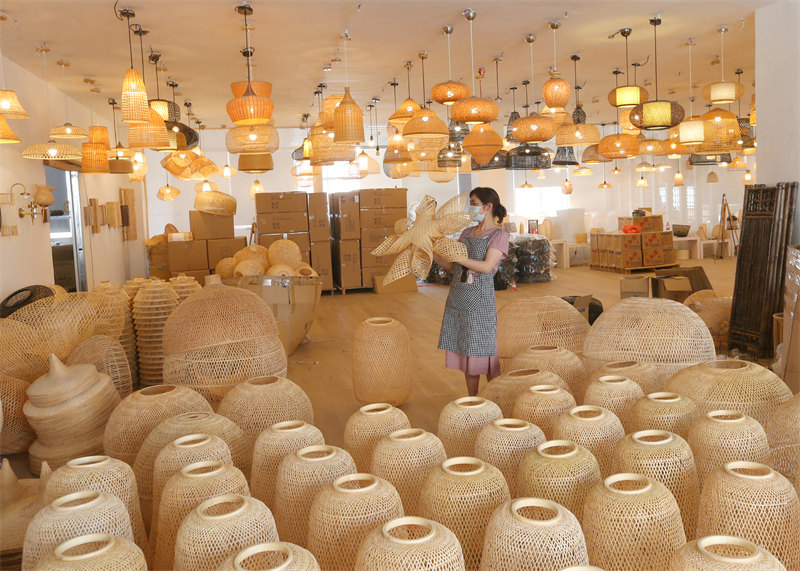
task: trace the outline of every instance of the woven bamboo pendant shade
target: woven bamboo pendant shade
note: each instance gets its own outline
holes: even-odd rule
[[[238,251],[234,255],[234,259],[238,262],[249,260],[257,261],[265,270],[271,266],[271,262],[269,258],[269,249],[257,244],[252,244]],[[272,332],[272,326],[267,329]]]
[[[275,509],[275,486],[280,462],[288,455],[308,446],[321,445],[325,443],[324,438],[320,430],[310,424],[300,420],[291,420],[277,423],[261,432],[255,441],[250,482],[251,494],[263,502],[271,509]]]
[[[569,83],[560,77],[560,73],[555,71],[551,71],[549,79],[542,85],[542,93],[544,102],[547,107],[554,108],[563,108],[567,105],[571,91]]]
[[[343,97],[333,114],[334,120],[334,142],[342,144],[351,144],[364,142],[363,113],[351,96],[349,87],[346,86]]]
[[[473,127],[470,133],[464,139],[462,145],[463,149],[471,155],[479,165],[486,165],[498,151],[502,149],[502,137],[496,133],[490,123],[483,123]]]
[[[638,136],[641,132],[641,130],[633,125],[630,120],[631,108],[628,108],[621,111],[619,121],[620,130],[621,134],[624,134]]]
[[[224,397],[218,408],[218,413],[238,422],[243,431],[253,440],[262,432],[278,422],[293,420],[301,420],[313,425],[314,415],[310,399],[300,387],[288,379],[281,377],[256,377],[235,385]]]
[[[271,154],[267,153],[262,154],[239,155],[237,166],[239,171],[251,174],[259,174],[270,171],[274,169],[274,162]]]
[[[414,112],[421,108],[412,98],[408,98],[402,102],[398,108],[389,118],[389,124],[401,133],[406,123],[413,117]]]
[[[467,570],[479,570],[486,528],[495,510],[510,499],[508,487],[500,471],[496,468],[476,458],[470,457],[454,457],[448,459],[429,473],[421,489],[419,508],[421,516],[439,522],[453,532],[460,542]]]
[[[569,392],[569,387],[562,379],[555,374],[548,371],[541,371],[537,369],[523,369],[519,370],[513,370],[503,374],[483,386],[478,395],[498,405],[504,417],[511,416],[514,405],[518,397],[531,387],[538,385],[553,385]]]
[[[272,100],[267,97],[257,94],[252,88],[252,86],[248,86],[245,90],[243,94],[228,101],[226,105],[226,110],[231,120],[237,125],[258,125],[266,123],[271,119],[274,108],[274,104]]]
[[[790,481],[764,464],[736,460],[713,472],[706,481],[699,504],[697,534],[701,537],[709,535],[736,535],[763,547],[776,557],[788,569],[800,568],[800,542],[796,541],[800,533],[800,500]]]
[[[101,143],[95,143],[90,142],[82,144],[81,172],[85,174],[109,174],[109,164],[107,152],[107,148]]]
[[[634,404],[630,412],[631,431],[651,430],[662,430],[674,433],[684,439],[688,437],[690,427],[698,417],[697,405],[691,400],[676,393],[662,392],[651,393],[640,399]]]
[[[553,430],[556,419],[562,414],[567,412],[576,406],[576,401],[570,393],[562,388],[554,385],[543,384],[529,387],[515,401],[511,417],[528,421],[541,429],[546,439],[553,439]]]
[[[243,570],[258,571],[266,571],[277,569],[284,571],[319,571],[320,568],[313,554],[300,546],[285,542],[270,542],[253,545],[239,551],[230,557],[218,567],[216,571],[239,571]]]
[[[580,397],[583,391],[583,385],[585,378],[585,371],[582,362],[579,357],[569,350],[551,345],[534,345],[522,351],[506,363],[508,370],[535,369],[552,372],[564,381],[569,386],[569,392]]]
[[[632,430],[632,423],[631,412],[632,408],[637,401],[645,396],[640,386],[626,377],[617,375],[606,375],[588,384],[584,396],[584,404],[602,407],[614,413],[619,419],[627,433]]]
[[[10,126],[2,115],[0,115],[0,143],[5,144],[10,144],[19,143],[20,141],[19,137],[14,133]]]
[[[600,407],[589,405],[583,405],[574,408],[568,412],[563,414],[556,420],[553,433],[555,438],[561,440],[570,440],[590,451],[596,459],[600,467],[601,474],[605,477],[611,473],[612,456],[614,448],[625,435],[624,429],[618,418],[610,411]]]
[[[160,148],[169,146],[169,136],[163,119],[159,116],[157,112],[148,108],[150,117],[148,123],[131,123],[129,127],[128,147],[131,149]]]
[[[520,462],[525,455],[545,441],[545,436],[541,429],[527,421],[511,418],[502,418],[494,421],[484,426],[478,434],[475,444],[475,456],[497,468],[502,472],[512,496],[516,497],[516,483],[518,470]]]
[[[669,490],[661,483],[640,474],[622,473],[607,478],[601,483],[595,485],[587,496],[584,509],[583,527],[590,560],[608,571],[631,569],[666,570],[670,559],[686,542],[679,507]]]
[[[23,548],[22,569],[32,569],[61,543],[76,536],[93,533],[107,533],[133,542],[130,518],[123,502],[115,496],[96,490],[83,490],[62,496],[40,510],[31,521],[26,531]]]
[[[261,125],[239,126],[233,128],[228,131],[226,135],[226,147],[229,153],[242,155],[253,154],[272,153],[279,149],[279,134],[271,119],[269,122]]]
[[[72,538],[60,544],[48,555],[42,558],[34,568],[34,571],[85,571],[105,569],[113,569],[121,571],[147,571],[147,564],[143,551],[134,543],[126,539],[106,533],[93,533]]]
[[[0,114],[7,119],[27,119],[31,117],[27,114],[19,101],[17,94],[12,90],[0,89]]]
[[[771,371],[755,363],[733,360],[723,360],[703,363],[678,372],[667,382],[667,390],[689,398],[697,403],[700,414],[719,409],[738,410],[766,425],[770,417],[778,407],[792,397],[792,392],[784,382]]]
[[[370,467],[373,450],[381,438],[388,435],[397,430],[410,428],[409,420],[403,411],[386,403],[376,403],[363,406],[350,417],[345,425],[344,436],[344,447],[353,458],[359,471],[367,472]]]
[[[736,142],[740,137],[740,132],[738,122],[736,115],[726,110],[719,108],[714,108],[699,117],[707,123],[703,143],[696,147],[698,153],[716,153],[737,150]]]
[[[21,380],[0,373],[0,421],[0,454],[16,454],[26,452],[36,437],[36,433],[30,425],[23,411],[23,406],[27,400],[26,391],[29,384]]]
[[[559,126],[551,117],[540,115],[533,114],[518,119],[513,123],[514,135],[515,139],[522,143],[541,142],[551,139],[555,134]]]
[[[124,311],[124,324],[122,333],[118,340],[126,355],[133,385],[138,385],[138,369],[137,365],[135,332],[133,322],[131,315],[131,299],[125,291],[119,286],[105,281],[92,288],[91,292],[101,293],[111,296]]]
[[[410,340],[406,327],[398,321],[385,317],[372,317],[363,321],[356,330],[353,343],[353,386],[356,399],[362,403],[386,402],[393,405],[400,405],[406,401],[411,391],[412,386]]]
[[[214,571],[230,556],[234,554],[243,546],[248,546],[259,543],[279,541],[273,517],[269,509],[261,502],[254,498],[237,494],[225,494],[206,500],[186,516],[178,531],[175,542],[175,552],[174,567],[175,571]]]
[[[170,278],[169,282],[172,288],[175,290],[179,297],[179,303],[185,300],[190,295],[202,289],[202,287],[194,277],[181,274],[179,276]]]
[[[312,143],[314,153],[310,160],[313,166],[329,164],[339,161],[351,161],[355,155],[353,146],[349,144],[335,142],[323,128],[319,125],[315,125],[309,132],[309,137]]]
[[[241,97],[247,91],[248,85],[254,93],[260,96],[270,98],[272,91],[272,83],[265,81],[250,80],[252,81],[243,80],[241,81],[232,82],[230,86],[233,97]]]
[[[499,108],[496,102],[490,99],[480,97],[470,96],[457,101],[451,106],[450,115],[453,120],[459,123],[463,123],[469,125],[488,124],[497,119],[499,112]]]
[[[435,569],[439,571],[458,571],[464,569],[464,558],[458,539],[454,533],[438,522],[428,519],[410,516],[394,519],[372,530],[361,544],[356,557],[354,569],[358,571],[381,571],[388,569],[399,571],[421,571],[427,569]]]
[[[600,131],[595,125],[584,123],[577,124],[563,125],[559,127],[556,133],[556,142],[557,146],[579,146],[600,144],[601,136]]]
[[[331,94],[323,99],[320,113],[319,120],[324,130],[329,131],[329,132],[334,130],[334,116],[336,109],[342,101],[344,97],[343,93],[338,94]]]
[[[620,109],[628,110],[633,107],[647,101],[649,97],[649,93],[645,88],[635,85],[626,85],[614,89],[609,92],[608,97],[609,104]]]
[[[738,411],[717,410],[700,417],[690,428],[687,440],[693,451],[701,488],[705,487],[705,480],[713,472],[723,467],[726,463],[737,460],[742,460],[760,463],[771,464],[771,455],[767,437],[762,426],[754,419]]]
[[[431,88],[431,98],[436,102],[445,105],[452,105],[462,99],[470,97],[471,93],[471,89],[463,83],[456,81],[449,80],[435,85]]]
[[[5,374],[21,380],[27,384],[33,381],[47,371],[47,357],[34,349],[40,341],[39,337],[29,325],[7,318],[1,318],[0,323],[0,342],[5,349],[0,354],[0,369]]]
[[[275,505],[274,514],[279,534],[282,539],[301,546],[307,546],[309,515],[314,498],[326,485],[344,475],[356,473],[356,466],[351,456],[343,449],[327,445],[315,445],[306,447],[284,457],[279,466],[275,484]]]
[[[122,121],[126,122],[132,125],[147,123],[150,121],[150,109],[148,103],[148,98],[143,78],[139,71],[132,67],[125,74],[122,87],[121,105]]]
[[[269,262],[270,266],[278,264],[284,264],[294,268],[298,267],[302,262],[302,254],[298,245],[293,241],[285,239],[281,239],[271,243],[268,250],[269,254]]]
[[[447,124],[438,117],[435,112],[427,108],[420,108],[404,126],[402,134],[406,141],[414,146],[414,152],[409,149],[414,160],[430,160],[429,156],[435,159],[437,152],[447,144],[450,134]]]
[[[232,277],[237,278],[248,276],[249,277],[259,277],[265,275],[265,271],[264,266],[260,264],[255,260],[244,260],[236,264],[232,273]]]
[[[81,364],[89,364],[94,365],[98,372],[109,376],[121,398],[124,398],[130,394],[132,389],[132,379],[126,353],[121,344],[116,340],[106,335],[95,335],[82,342],[71,352],[66,364],[70,365]]]
[[[481,397],[462,397],[445,405],[439,415],[437,434],[441,440],[449,457],[460,456],[468,456],[474,454],[474,447],[478,434],[483,427],[493,421],[503,417],[503,413],[498,405]]]
[[[315,498],[309,514],[308,535],[308,548],[316,557],[321,569],[325,571],[334,571],[353,568],[359,547],[370,531],[394,519],[404,516],[402,503],[399,494],[389,482],[371,474],[361,473],[342,476],[324,487]]]
[[[502,505],[493,515],[487,527],[481,563],[481,568],[501,571],[511,571],[524,568],[539,571],[563,568],[572,565],[587,565],[589,561],[585,540],[579,523],[575,516],[564,507],[552,501],[539,498],[517,498]]]
[[[384,164],[398,164],[408,162],[413,159],[407,149],[407,142],[403,138],[401,132],[390,133],[388,137],[389,144],[384,156]]]
[[[692,452],[688,443],[678,435],[669,432],[657,430],[646,430],[629,434],[619,442],[614,451],[613,472],[629,472],[641,474],[660,482],[669,489],[679,506],[685,533],[688,539],[694,539],[697,520],[697,504],[700,493],[700,486]]]
[[[794,479],[797,487],[800,480],[797,470],[800,466],[800,396],[796,395],[776,410],[771,416],[765,428],[773,458],[773,467],[789,479]]]
[[[642,389],[645,395],[654,392],[663,391],[665,385],[667,380],[664,370],[657,364],[632,361],[613,361],[601,365],[592,371],[587,380],[587,384],[597,380],[601,377],[608,375],[619,375],[630,379],[638,384]]]
[[[207,499],[226,494],[250,495],[246,477],[236,468],[218,461],[195,462],[185,467],[167,481],[164,487],[158,517],[153,555],[152,569],[166,571],[174,569],[175,544],[181,524],[188,515]]]
[[[34,478],[18,479],[7,458],[3,458],[0,468],[0,500],[4,508],[0,512],[0,522],[3,532],[0,536],[0,547],[3,565],[12,568],[21,568],[21,563],[25,534],[30,522],[44,506],[42,502],[45,483],[50,471],[46,464],[42,467],[41,478]]]
[[[662,100],[649,100],[632,108],[629,118],[635,127],[645,130],[666,130],[679,124],[685,118],[685,110],[681,105],[674,101]]]
[[[598,145],[598,153],[602,156],[609,159],[622,159],[634,157],[638,154],[639,144],[637,137],[631,134],[622,133],[620,134],[609,135],[602,138]]]
[[[689,542],[673,555],[667,571],[705,571],[709,570],[730,571],[742,571],[753,570],[776,571],[785,569],[778,559],[762,547],[748,540],[738,537],[732,536],[714,535]]]
[[[153,385],[162,383],[163,353],[162,332],[167,319],[178,304],[178,294],[165,282],[151,282],[142,286],[137,293],[133,301],[132,315],[135,327],[139,362],[138,366],[140,383],[144,385]]]
[[[211,191],[202,190],[196,194],[194,202],[194,209],[204,213],[222,216],[232,216],[236,213],[237,207],[236,199],[231,195],[217,190],[213,190],[213,185]],[[206,180],[203,184],[205,187]]]

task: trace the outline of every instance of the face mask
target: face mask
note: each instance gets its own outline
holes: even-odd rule
[[[475,214],[474,220],[478,222],[479,222],[483,221],[485,214],[480,212],[481,206],[470,205],[468,211]]]

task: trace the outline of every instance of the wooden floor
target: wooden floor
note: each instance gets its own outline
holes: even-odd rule
[[[439,330],[448,287],[425,284],[415,293],[380,295],[371,292],[323,295],[316,321],[306,340],[289,359],[289,378],[296,382],[307,392],[314,406],[315,423],[323,432],[328,443],[341,446],[345,424],[349,416],[360,407],[352,392],[351,357],[352,341],[356,327],[367,317],[386,316],[400,320],[410,331],[412,352],[414,387],[410,398],[401,408],[406,412],[413,426],[435,432],[440,409],[448,402],[466,394],[462,373],[444,368],[444,352],[437,349]],[[553,295],[557,296],[593,294],[606,308],[618,302],[620,274],[591,270],[586,265],[564,270],[555,270],[556,279],[548,283],[536,284],[520,284],[517,290],[497,291],[497,308],[522,296]],[[736,261],[694,260],[683,265],[702,265],[715,290],[724,295],[732,295]]]

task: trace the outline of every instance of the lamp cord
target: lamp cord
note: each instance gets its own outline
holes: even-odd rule
[[[690,118],[693,117],[693,101],[694,99],[692,95],[693,90],[692,67],[692,38],[689,38],[689,74],[689,90],[690,112]]]
[[[246,59],[247,65],[247,69],[248,87],[251,88],[251,65],[250,36],[250,32],[247,17],[247,12],[245,9],[244,16],[244,20],[246,36],[246,47],[247,53]]]
[[[626,71],[625,73],[626,77],[626,86],[630,86],[629,67],[629,55],[628,36],[625,36],[625,42],[626,64]]]
[[[721,46],[720,65],[721,77],[721,81],[724,82],[724,37],[725,31],[724,27],[720,29]]]
[[[451,81],[452,79],[451,55],[451,42],[450,35],[449,33],[445,35],[447,35],[448,57],[448,76]]]
[[[129,43],[130,66],[131,69],[135,68],[133,64],[132,47],[131,29],[130,24],[130,14],[127,14],[126,18],[127,20],[128,35]]]
[[[657,24],[653,25],[654,33],[654,61],[655,83],[655,95],[656,95],[655,99],[658,100],[658,63],[657,40]]]
[[[44,44],[42,47],[43,62],[44,70],[44,79],[46,86],[47,98],[47,105],[48,121],[50,130],[52,130],[52,123],[50,103],[49,89],[49,85],[47,71],[47,50]]]
[[[348,33],[346,29],[343,37],[344,49],[345,74],[345,88],[349,87],[349,79],[348,62],[347,49]]]
[[[473,26],[473,22],[471,19],[469,22],[470,35],[471,57],[471,65],[472,87],[472,91],[474,95],[475,89],[474,85],[475,81],[475,76],[474,53],[474,49]]]
[[[496,84],[497,100],[500,100],[499,85],[499,59],[495,59],[496,69]]]
[[[424,64],[425,58],[420,58],[421,62],[422,84],[423,94],[422,103],[422,107],[426,107],[426,101],[427,95],[425,79],[425,75]]]
[[[557,57],[556,48],[557,50],[556,41],[556,33],[557,29],[553,27],[553,67],[552,71],[555,72],[557,71]]]
[[[116,116],[115,111],[116,111],[113,103],[109,103],[112,109],[112,117],[114,134],[115,148],[119,143],[117,132]]]
[[[407,83],[408,95],[408,99],[411,99],[411,87],[410,76],[411,62],[409,61],[406,66],[407,74]]]
[[[534,84],[534,63],[533,46],[533,42],[529,43],[530,49],[530,55],[531,77],[530,84],[532,88]],[[528,103],[528,88],[526,85],[526,106]]]
[[[65,69],[66,65],[61,65],[62,73],[62,90],[64,95],[65,111],[65,121],[69,123],[68,108],[68,104],[66,91],[65,74]],[[67,63],[65,62],[59,62],[62,63]]]

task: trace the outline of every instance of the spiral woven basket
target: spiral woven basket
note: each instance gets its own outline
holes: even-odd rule
[[[511,495],[515,497],[517,476],[519,465],[524,456],[546,440],[545,436],[541,429],[527,421],[514,418],[504,418],[493,421],[482,428],[477,437],[473,455],[499,469],[502,473],[507,483]]]
[[[680,510],[673,496],[663,484],[640,474],[620,473],[609,477],[594,486],[587,496],[584,508],[583,528],[587,545],[590,561],[608,571],[619,571],[635,569],[666,570],[671,558],[686,542]]]
[[[147,571],[147,565],[143,551],[134,543],[126,539],[105,533],[93,533],[72,538],[60,544],[48,555],[42,558],[33,569],[38,571]]]
[[[527,348],[516,355],[507,363],[508,371],[527,369],[536,369],[553,373],[561,379],[568,385],[570,394],[581,396],[586,375],[582,360],[574,353],[566,349],[550,345],[535,345]]]
[[[132,468],[122,461],[105,456],[91,456],[71,460],[65,465],[52,472],[47,481],[45,489],[44,502],[49,503],[64,495],[85,490],[96,490],[115,496],[123,502],[129,515],[134,541],[145,554],[149,553],[148,539],[141,513],[135,477]]]
[[[782,571],[786,569],[777,558],[763,548],[748,540],[734,536],[717,535],[704,537],[694,541],[690,541],[674,554],[669,564],[668,571]]]
[[[546,439],[552,439],[555,421],[558,417],[576,406],[575,399],[570,393],[559,387],[552,385],[537,385],[529,388],[520,395],[515,402],[511,417],[525,420],[539,427],[542,431]]]
[[[767,464],[772,462],[767,436],[762,426],[754,419],[738,411],[718,410],[703,415],[691,426],[687,440],[693,452],[701,490],[704,486],[706,478],[714,471],[723,467],[730,461],[743,460]]]
[[[707,478],[699,504],[697,532],[700,537],[708,535],[734,535],[749,540],[764,548],[777,558],[788,569],[800,569],[800,500],[790,481],[767,465],[752,462],[736,461],[727,464],[722,468],[716,470]]]
[[[640,386],[629,378],[618,375],[606,375],[588,384],[584,396],[584,404],[598,406],[611,411],[617,416],[627,432],[631,432],[633,424],[631,412],[634,405],[637,401],[645,396]]]
[[[211,407],[203,397],[189,388],[175,385],[159,385],[138,390],[121,401],[111,414],[105,428],[103,439],[103,449],[105,454],[123,461],[132,466],[140,447],[152,429],[168,418],[187,412],[212,412]]]
[[[501,505],[511,499],[507,484],[500,471],[496,468],[476,458],[468,457],[454,457],[446,460],[430,472],[422,486],[419,503],[420,516],[439,522],[455,534],[461,544],[466,570],[479,570],[486,528],[493,513]]]
[[[696,403],[701,414],[720,409],[739,410],[765,426],[778,407],[792,397],[792,393],[788,386],[773,372],[755,363],[735,360],[722,360],[699,364],[679,372],[670,378],[666,386],[666,390],[680,394],[692,400]]]
[[[591,488],[601,480],[600,468],[594,456],[585,448],[567,440],[550,440],[538,446],[536,450],[528,453],[520,463],[517,482],[517,495],[521,497],[532,497],[549,499],[565,507],[581,522],[583,515],[583,507],[586,496]]]
[[[31,521],[27,528],[23,546],[22,569],[33,569],[38,562],[51,553],[58,545],[71,538],[90,533],[107,533],[133,541],[130,519],[124,504],[119,498],[96,490],[85,490],[60,497],[40,510]]]
[[[632,361],[657,365],[667,377],[689,366],[715,359],[716,353],[713,338],[701,318],[685,305],[667,299],[632,297],[623,300],[605,311],[595,322],[587,335],[583,348],[583,357],[587,370],[591,372],[603,364],[618,361]]]
[[[506,502],[495,511],[486,529],[481,565],[481,569],[504,571],[514,571],[520,569],[529,569],[533,571],[547,571],[573,565],[585,565],[589,563],[585,540],[579,523],[575,516],[564,507],[552,501],[539,498],[523,497]]]
[[[275,506],[274,513],[279,534],[282,539],[301,546],[307,546],[309,516],[314,497],[327,485],[343,475],[357,473],[356,465],[352,457],[343,449],[327,445],[315,445],[306,447],[284,457],[279,466],[275,486]]]
[[[773,467],[789,479],[794,479],[796,483],[800,482],[800,474],[797,470],[798,463],[800,463],[800,394],[794,396],[773,412],[765,428],[773,459]]]
[[[250,496],[246,477],[236,468],[218,461],[203,461],[188,465],[172,476],[165,484],[160,505],[153,550],[153,570],[171,571],[174,567],[175,543],[179,529],[186,516],[206,500],[223,494],[235,494]]]
[[[27,382],[0,373],[0,454],[16,454],[25,452],[36,437],[36,433],[29,423],[23,411],[23,406],[27,399],[26,391],[29,385]]]
[[[132,377],[125,350],[117,340],[105,335],[95,335],[85,340],[73,349],[66,361],[66,365],[85,364],[91,364],[101,373],[108,375],[112,380],[120,398],[124,398],[132,392]]]
[[[697,520],[697,504],[700,493],[700,486],[692,452],[688,443],[678,435],[660,430],[646,430],[629,434],[618,443],[614,451],[612,468],[615,473],[626,472],[641,474],[664,484],[674,496],[680,509],[686,538],[694,539]]]
[[[186,516],[178,531],[175,543],[174,570],[179,571],[214,571],[229,557],[243,548],[258,543],[279,541],[271,511],[264,504],[255,498],[234,494],[225,494],[206,500]]]
[[[554,373],[535,369],[521,369],[508,372],[503,374],[484,385],[477,395],[498,405],[503,415],[507,417],[512,415],[514,404],[519,396],[532,386],[543,385],[555,385],[566,391],[570,391],[569,385]]]
[[[132,303],[132,317],[136,334],[139,380],[141,385],[153,385],[162,383],[164,358],[163,345],[163,331],[168,318],[178,305],[179,301],[179,296],[167,282],[150,280],[139,286]]]
[[[305,392],[295,383],[283,377],[257,377],[245,381],[236,385],[227,393],[218,407],[217,412],[235,422],[253,439],[276,423],[291,420],[301,420],[313,425],[314,419],[312,404]]]
[[[504,416],[498,405],[482,397],[462,397],[445,405],[439,415],[437,433],[445,448],[448,457],[467,456],[474,454],[475,441],[480,430],[487,424]]]
[[[396,406],[405,402],[410,394],[412,386],[410,339],[406,327],[398,321],[387,317],[372,317],[363,321],[356,329],[353,344],[353,387],[356,400],[364,404],[379,402],[386,402]]]
[[[616,445],[625,435],[625,431],[619,419],[610,411],[601,407],[590,405],[583,405],[574,408],[557,418],[553,432],[554,438],[560,440],[569,440],[587,449],[595,458],[599,464],[601,475],[605,478],[612,473],[611,468],[613,452]]]
[[[122,332],[118,340],[125,352],[130,370],[133,386],[138,386],[138,365],[136,351],[136,342],[135,331],[131,311],[132,299],[124,289],[118,285],[103,281],[98,285],[93,287],[91,291],[112,297],[122,308],[124,312],[124,323]]]
[[[403,507],[399,494],[389,482],[372,474],[358,473],[343,476],[328,484],[317,494],[310,510],[308,528],[308,548],[315,555],[322,570],[334,571],[353,568],[359,547],[369,532],[391,520],[404,516]]]
[[[370,467],[373,450],[381,438],[388,435],[397,430],[410,428],[410,423],[405,413],[387,403],[376,403],[363,406],[347,419],[344,432],[344,447],[353,458],[359,471],[367,472]]]
[[[184,301],[188,297],[194,293],[201,290],[202,286],[194,277],[181,274],[176,277],[170,278],[169,282],[174,291],[178,294],[179,303]]]
[[[649,393],[644,397],[639,399],[633,406],[630,414],[632,431],[649,430],[663,430],[674,433],[684,439],[688,437],[690,427],[698,416],[697,406],[693,401],[676,393],[661,392]]]
[[[707,326],[713,338],[718,351],[723,352],[727,350],[728,344],[731,314],[732,304],[733,298],[720,296],[711,291],[715,295],[692,298],[696,295],[694,294],[682,302],[693,311],[698,314]]]
[[[311,552],[299,546],[285,542],[272,542],[253,545],[242,550],[230,557],[216,570],[218,571],[320,571],[319,565]]]
[[[539,296],[521,299],[502,306],[498,312],[498,323],[497,327],[498,351],[502,370],[508,369],[508,364],[514,357],[527,348],[536,345],[545,345],[561,347],[579,355],[583,349],[584,339],[589,331],[589,325],[585,318],[569,303],[560,298],[552,296]]]
[[[666,373],[660,366],[652,363],[642,363],[634,361],[616,361],[603,364],[596,368],[587,378],[587,384],[598,379],[603,376],[610,375],[618,375],[626,377],[637,383],[642,389],[645,394],[662,391],[667,380]]]
[[[319,429],[301,420],[290,420],[276,423],[259,434],[254,446],[252,468],[250,482],[252,496],[264,502],[269,508],[274,510],[275,487],[279,466],[284,457],[308,446],[325,444],[324,437]]]

